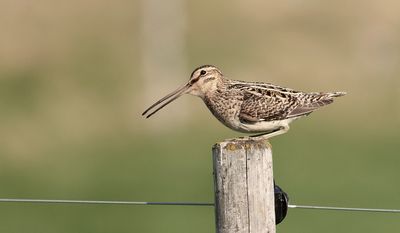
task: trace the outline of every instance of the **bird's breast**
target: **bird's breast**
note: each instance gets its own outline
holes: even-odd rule
[[[238,116],[240,111],[241,105],[243,101],[243,96],[235,95],[224,92],[219,92],[208,95],[203,96],[203,100],[206,105],[215,117],[222,123],[228,127],[234,130],[239,130],[239,126],[240,124]]]

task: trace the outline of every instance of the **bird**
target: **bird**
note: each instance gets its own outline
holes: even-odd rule
[[[333,102],[334,98],[344,96],[347,92],[303,92],[269,83],[232,80],[225,76],[216,66],[210,65],[204,65],[195,69],[191,74],[188,82],[156,102],[144,111],[142,115],[149,118],[164,107],[184,94],[188,94],[200,97],[211,112],[222,124],[233,130],[244,133],[258,133],[251,137],[262,137],[266,139],[285,133],[289,130],[289,124],[295,120],[309,115],[314,111]]]

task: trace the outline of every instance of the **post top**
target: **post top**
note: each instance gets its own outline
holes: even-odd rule
[[[273,147],[272,146],[267,139],[260,138],[244,137],[243,138],[239,138],[227,139],[221,142],[217,142],[213,147],[213,149],[220,148],[222,148],[230,150],[235,150],[245,148],[247,149],[252,148],[257,148],[261,149],[262,148],[266,149],[270,149]]]

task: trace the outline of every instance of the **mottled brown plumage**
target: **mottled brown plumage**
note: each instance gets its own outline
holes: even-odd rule
[[[332,103],[334,98],[345,95],[344,92],[320,93],[307,93],[294,90],[267,83],[238,81],[228,79],[215,66],[207,65],[195,69],[191,75],[189,82],[180,88],[158,101],[147,109],[142,115],[147,115],[148,118],[166,105],[182,95],[186,93],[201,97],[206,105],[217,119],[229,128],[242,132],[252,133],[256,132],[263,133],[264,137],[269,138],[286,132],[289,128],[289,123],[296,119],[309,114],[315,110],[325,105]],[[158,108],[149,114],[147,112],[157,106]]]

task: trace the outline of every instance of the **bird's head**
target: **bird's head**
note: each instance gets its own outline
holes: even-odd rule
[[[214,66],[209,65],[205,65],[197,68],[193,71],[190,78],[188,83],[189,87],[186,93],[197,96],[202,97],[207,93],[213,92],[217,89],[217,85],[220,81],[222,77],[222,74],[220,70]]]
[[[220,82],[223,76],[220,70],[214,66],[210,65],[205,65],[197,68],[193,71],[188,82],[184,85],[162,98],[158,101],[149,107],[146,111],[141,114],[146,115],[147,114],[147,118],[154,114],[165,106],[184,94],[189,94],[201,97],[204,97],[206,93],[209,93],[215,91],[219,82]],[[158,106],[160,107],[148,114],[148,111]]]

